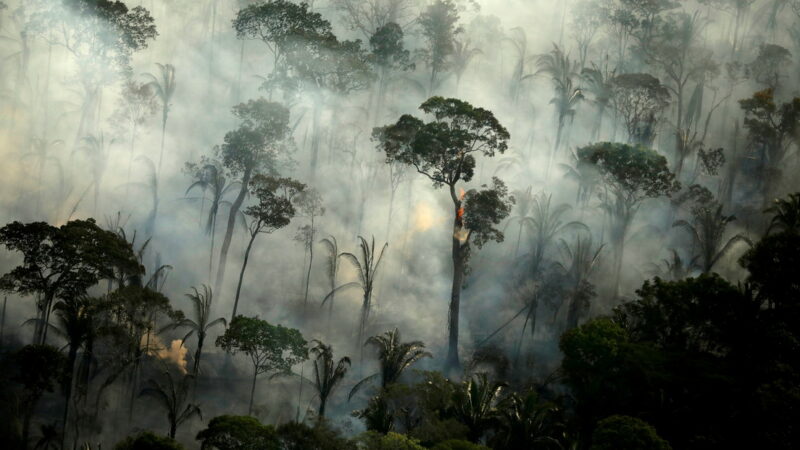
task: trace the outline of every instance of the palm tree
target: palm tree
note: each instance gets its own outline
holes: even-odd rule
[[[359,282],[363,292],[363,296],[361,312],[357,338],[357,343],[361,343],[364,335],[372,304],[372,295],[378,268],[388,244],[389,243],[385,243],[376,259],[375,250],[375,241],[373,235],[371,244],[362,237],[358,236],[361,252],[361,261],[354,254],[347,252],[341,254],[341,256],[349,261],[356,268]]]
[[[92,183],[94,191],[94,211],[97,212],[99,202],[99,198],[103,177],[107,168],[109,157],[109,147],[115,143],[117,139],[112,139],[107,143],[103,132],[98,135],[89,134],[81,139],[82,144],[78,149],[82,151],[88,159],[92,178]]]
[[[566,263],[558,265],[567,273],[570,283],[570,291],[568,295],[567,329],[571,329],[577,326],[580,316],[588,310],[591,291],[591,286],[588,280],[599,264],[604,244],[594,247],[592,236],[579,234],[571,247],[564,239],[560,240],[562,253]]]
[[[160,101],[162,108],[162,118],[161,122],[162,128],[160,147],[160,152],[157,169],[157,176],[160,176],[162,167],[166,127],[171,104],[171,100],[176,88],[175,75],[175,68],[170,64],[164,64],[156,63],[159,69],[159,78],[149,73],[143,74],[152,80],[148,84]]]
[[[697,268],[697,261],[700,256],[696,255],[687,262],[685,262],[676,249],[670,249],[670,259],[662,259],[661,264],[653,264],[652,275],[662,277],[668,280],[676,281],[689,277],[693,269]]]
[[[210,320],[211,308],[213,297],[212,289],[204,283],[201,287],[203,292],[198,291],[196,287],[192,287],[192,293],[186,294],[186,297],[193,303],[195,319],[184,318],[166,327],[174,329],[179,328],[188,328],[189,330],[182,339],[182,345],[193,335],[197,334],[197,347],[195,352],[192,373],[194,377],[198,377],[200,364],[204,342],[209,330],[214,327],[220,325],[227,326],[226,320],[220,317],[214,320]]]
[[[684,229],[690,234],[695,248],[699,250],[702,272],[709,273],[713,267],[723,256],[729,252],[736,243],[743,242],[752,245],[751,240],[742,234],[737,234],[725,241],[724,238],[727,225],[736,219],[734,215],[727,216],[723,214],[721,204],[714,209],[713,205],[695,208],[693,212],[694,217],[693,224],[683,220],[674,221],[673,227],[680,227]]]
[[[320,400],[318,411],[318,417],[324,417],[327,402],[334,391],[342,381],[351,365],[351,360],[347,356],[340,358],[338,362],[334,362],[333,352],[332,347],[318,340],[314,340],[315,345],[310,350],[311,354],[315,356],[314,365],[314,385]]]
[[[610,103],[613,95],[613,86],[610,82],[616,74],[616,69],[609,71],[607,57],[603,68],[599,67],[595,63],[591,63],[591,68],[584,68],[581,73],[583,79],[586,83],[585,90],[592,94],[592,102],[595,106],[597,111],[591,134],[591,141],[597,141],[602,127],[602,121],[605,114],[606,110]]]
[[[336,281],[339,269],[340,259],[344,254],[339,252],[338,243],[334,236],[329,236],[328,238],[324,238],[320,241],[325,247],[327,251],[326,270],[326,274],[328,278],[330,290],[322,302],[322,306],[329,301],[329,322],[332,315],[334,299],[337,292],[346,288],[356,286],[360,286],[360,283],[354,282],[344,284],[340,286],[336,286]]]
[[[551,402],[542,401],[534,390],[530,390],[523,394],[514,393],[504,398],[497,406],[498,429],[496,434],[491,440],[496,443],[495,448],[564,448],[565,426],[560,416],[561,412],[557,405]]]
[[[47,164],[52,165],[58,173],[60,181],[63,184],[63,173],[61,163],[59,159],[52,155],[53,150],[64,143],[62,140],[50,140],[43,138],[33,138],[31,144],[31,150],[21,156],[24,159],[36,159],[37,175],[38,178],[37,183],[38,190],[36,200],[36,205],[35,209],[37,214],[41,206],[42,191],[44,183],[44,174]]]
[[[577,185],[576,198],[575,202],[576,206],[580,205],[582,208],[586,208],[596,188],[601,180],[600,175],[596,168],[592,165],[581,161],[573,151],[571,154],[572,164],[560,164],[560,167],[565,170],[564,177],[575,181]]]
[[[149,396],[155,398],[161,407],[167,411],[167,417],[169,424],[169,434],[170,438],[174,439],[178,426],[195,416],[199,416],[202,420],[202,412],[197,404],[187,402],[190,382],[193,377],[192,375],[186,375],[179,381],[174,380],[173,376],[167,369],[163,373],[166,382],[163,384],[154,379],[148,380],[148,386],[141,390],[138,396]]]
[[[425,344],[421,341],[401,342],[400,330],[396,329],[368,338],[364,345],[371,345],[377,348],[380,371],[361,380],[351,390],[348,399],[352,398],[363,386],[379,378],[382,390],[398,381],[404,371],[424,357],[432,357],[432,354],[425,350]]]
[[[789,194],[787,199],[775,199],[772,206],[764,211],[773,215],[766,233],[768,234],[774,229],[779,229],[785,232],[796,232],[800,231],[800,192]]]
[[[537,61],[538,70],[535,74],[544,74],[550,77],[555,89],[555,96],[549,103],[555,105],[558,125],[555,144],[548,163],[547,172],[548,174],[552,160],[560,147],[563,130],[567,118],[573,118],[576,111],[575,107],[584,97],[580,88],[574,87],[573,81],[579,74],[580,68],[578,62],[570,59],[556,44],[550,53],[540,56]]]
[[[526,65],[535,57],[528,54],[528,41],[525,31],[519,27],[515,27],[509,31],[514,36],[503,40],[509,43],[513,46],[516,53],[516,60],[509,87],[509,94],[513,103],[516,104],[521,96],[523,83],[528,79],[532,78],[535,74],[531,73],[527,73]]]
[[[515,260],[519,252],[519,250],[523,228],[533,226],[533,219],[530,214],[533,207],[534,199],[531,185],[523,191],[519,190],[514,190],[513,195],[515,202],[514,214],[509,219],[507,223],[506,228],[515,223],[518,224],[518,235],[514,255]]]
[[[471,61],[474,57],[483,53],[482,50],[476,47],[470,47],[470,39],[463,40],[465,41],[453,40],[452,69],[456,77],[456,93],[458,90],[461,79],[466,71]]]
[[[496,406],[501,392],[506,387],[505,383],[490,381],[486,373],[477,373],[464,382],[456,391],[454,395],[454,416],[469,429],[468,436],[471,441],[477,442],[496,419],[497,411]]]
[[[540,273],[542,268],[541,265],[548,248],[556,237],[563,232],[572,229],[579,229],[589,231],[588,227],[583,223],[578,221],[564,222],[561,217],[570,210],[571,206],[567,204],[560,204],[556,206],[552,206],[552,194],[546,194],[542,192],[534,197],[532,204],[530,226],[533,236],[533,250],[530,255],[531,261],[532,272],[535,276]]]
[[[202,190],[203,194],[201,206],[201,217],[205,204],[205,192],[210,191],[211,195],[210,202],[206,213],[207,217],[205,224],[205,231],[210,237],[209,272],[209,278],[210,280],[213,263],[213,257],[215,238],[216,222],[220,206],[226,206],[230,207],[231,203],[223,198],[231,192],[240,187],[240,181],[229,182],[220,163],[216,161],[209,161],[201,167],[195,170],[191,165],[189,169],[192,174],[193,180],[192,184],[186,189],[185,195],[196,189]],[[243,219],[243,214],[240,210],[239,217]],[[197,198],[189,198],[192,200],[197,200]]]

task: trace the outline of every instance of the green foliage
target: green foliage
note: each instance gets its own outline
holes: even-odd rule
[[[289,224],[296,213],[293,199],[305,189],[305,185],[289,178],[279,178],[258,174],[251,179],[250,184],[251,195],[255,197],[257,203],[246,208],[244,213],[251,218],[250,229],[252,235],[259,233],[270,233]]]
[[[655,137],[655,125],[661,112],[670,104],[670,94],[667,88],[663,86],[657,78],[645,73],[630,73],[618,75],[611,79],[612,91],[612,105],[624,123],[628,136],[628,142],[634,144],[650,145]]]
[[[270,425],[263,425],[255,418],[248,416],[241,416],[223,415],[212,418],[207,427],[198,433],[196,439],[201,441],[201,450],[278,450],[282,449],[275,429]]]
[[[466,102],[454,98],[432,97],[420,106],[421,111],[434,116],[435,120],[427,123],[410,115],[403,115],[395,124],[377,128],[373,132],[373,139],[378,142],[378,147],[386,153],[388,163],[396,161],[413,166],[417,171],[431,179],[435,187],[446,185],[453,187],[459,181],[470,181],[474,174],[476,152],[490,158],[497,152],[503,154],[508,147],[509,134],[489,110],[474,107]]]
[[[764,303],[773,308],[781,310],[798,310],[797,300],[800,296],[800,286],[797,282],[796,269],[800,263],[800,234],[794,232],[787,231],[779,233],[772,234],[765,237],[743,255],[739,263],[750,272],[749,280]]]
[[[591,450],[670,450],[671,446],[657,434],[655,428],[643,421],[634,417],[615,415],[602,420],[594,431]]]
[[[783,160],[792,144],[796,139],[797,133],[800,128],[800,97],[795,97],[789,102],[781,104],[776,103],[773,89],[770,88],[757,92],[750,98],[739,100],[740,107],[745,112],[744,126],[748,131],[748,138],[772,169],[780,170]]]
[[[482,445],[475,444],[471,442],[463,440],[456,440],[453,439],[445,441],[439,443],[431,448],[434,450],[488,450],[489,448]]]
[[[334,361],[332,346],[326,344],[316,339],[310,353],[315,356],[314,363],[314,384],[320,400],[320,404],[318,412],[319,417],[325,417],[325,409],[327,401],[344,378],[351,365],[351,360],[347,356],[340,358],[338,362]]]
[[[515,201],[514,197],[508,196],[508,190],[505,184],[497,177],[492,177],[492,186],[482,185],[482,189],[478,190],[472,189],[466,193],[463,203],[464,207],[463,221],[465,227],[468,231],[467,239],[474,243],[479,249],[488,241],[502,242],[504,238],[504,233],[495,227],[510,214],[511,208]]]
[[[423,450],[425,449],[415,440],[405,435],[391,432],[385,435],[372,431],[367,431],[358,437],[359,444],[358,448],[362,450]]]
[[[462,27],[458,26],[459,15],[455,3],[451,0],[437,0],[428,6],[420,15],[418,19],[426,45],[420,52],[431,71],[430,85],[428,89],[433,89],[436,84],[436,80],[439,74],[449,69],[450,58],[455,50],[455,37],[463,31]]]
[[[46,392],[53,392],[55,387],[64,377],[67,366],[67,361],[63,354],[54,347],[47,345],[27,345],[16,352],[13,357],[17,370],[12,380],[21,384],[26,394],[26,403],[34,403]]]
[[[767,233],[776,229],[783,231],[791,232],[795,233],[800,232],[800,192],[789,193],[786,199],[775,199],[772,206],[765,211],[773,215],[768,228]]]
[[[306,341],[298,330],[278,325],[273,325],[256,317],[247,317],[239,315],[232,320],[224,334],[216,339],[216,345],[233,354],[241,352],[250,357],[253,363],[256,374],[271,372],[275,374],[288,374],[293,366],[307,359],[308,350],[306,346]]]
[[[393,22],[389,22],[384,25],[376,29],[369,41],[372,52],[370,61],[378,67],[385,70],[412,70],[415,66],[410,60],[410,52],[404,48],[403,40],[404,34],[401,26]]]
[[[354,443],[344,437],[326,421],[324,419],[320,419],[311,426],[304,423],[290,422],[280,425],[277,430],[277,434],[281,443],[281,450],[348,450],[353,448]]]
[[[170,437],[156,435],[150,432],[144,432],[134,436],[129,436],[115,445],[113,450],[183,450],[184,447],[179,443]]]
[[[639,299],[621,305],[615,309],[614,321],[622,326],[634,341],[651,343],[669,351],[704,352],[716,354],[726,354],[739,340],[739,334],[744,321],[754,316],[753,304],[740,290],[716,274],[706,274],[699,277],[676,281],[664,281],[658,278],[646,281],[637,292]]]
[[[495,423],[497,416],[496,405],[501,392],[506,387],[504,383],[489,380],[486,373],[477,373],[464,382],[455,392],[453,400],[453,416],[468,427],[470,440],[477,443],[484,433]]]
[[[285,159],[291,146],[291,137],[289,125],[290,111],[280,104],[260,98],[237,105],[233,109],[233,114],[242,121],[240,125],[236,130],[228,132],[224,137],[222,145],[215,147],[216,154],[225,167],[234,175],[249,174],[259,171],[270,173],[277,171],[280,165],[286,163]],[[245,181],[249,182],[249,177],[245,176]]]
[[[680,185],[668,168],[666,158],[654,150],[641,146],[635,146],[617,143],[604,142],[578,148],[578,156],[581,161],[594,165],[598,170],[603,180],[617,195],[622,197],[629,205],[650,197],[668,196],[678,191]]]

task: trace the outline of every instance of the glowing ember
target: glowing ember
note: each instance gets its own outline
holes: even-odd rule
[[[187,348],[183,346],[181,340],[173,340],[168,347],[162,343],[158,336],[150,335],[150,348],[149,353],[165,361],[173,363],[180,369],[183,374],[187,373],[187,361],[186,363]],[[142,345],[145,346],[145,337],[143,337]]]

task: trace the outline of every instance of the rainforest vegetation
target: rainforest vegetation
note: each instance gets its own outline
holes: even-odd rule
[[[800,50],[800,0],[0,0],[0,448],[29,450],[255,450],[795,449],[800,447]]]

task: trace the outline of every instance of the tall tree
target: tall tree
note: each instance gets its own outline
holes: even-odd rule
[[[55,29],[61,31],[51,35],[59,37],[58,43],[64,47],[73,58],[77,71],[76,78],[84,92],[80,121],[76,130],[76,141],[93,131],[90,127],[94,119],[94,112],[97,108],[103,88],[130,72],[130,61],[133,53],[146,48],[150,42],[158,35],[153,17],[148,10],[140,6],[129,8],[120,0],[66,0],[61,2],[51,2],[33,17],[34,26],[33,31],[43,34]]]
[[[168,436],[174,440],[178,426],[182,424],[195,416],[199,416],[202,420],[202,414],[199,405],[188,402],[190,381],[194,377],[191,375],[185,375],[179,380],[175,380],[172,373],[168,369],[163,372],[165,384],[155,379],[149,379],[145,388],[141,390],[139,396],[147,396],[156,399],[161,407],[166,410],[169,427]]]
[[[494,227],[510,213],[510,203],[505,185],[495,177],[493,186],[477,191],[457,193],[458,182],[468,182],[473,178],[477,155],[492,157],[497,153],[505,152],[510,135],[489,110],[475,107],[461,100],[432,97],[419,107],[422,111],[433,116],[434,121],[426,122],[410,115],[404,115],[394,124],[375,129],[372,134],[380,149],[386,153],[388,162],[398,161],[412,166],[421,174],[429,178],[436,189],[447,185],[453,205],[453,225],[452,244],[453,278],[449,311],[449,336],[447,368],[459,368],[458,348],[460,297],[471,239],[479,248],[489,240],[502,241],[503,233]]]
[[[611,81],[612,89],[612,104],[618,117],[622,120],[627,133],[628,143],[650,146],[656,137],[656,126],[663,110],[670,104],[670,93],[660,82],[657,78],[645,73],[629,73],[615,76]]]
[[[699,251],[702,273],[709,273],[720,259],[730,252],[735,244],[741,242],[752,244],[749,238],[741,234],[736,234],[726,240],[725,235],[728,224],[736,220],[735,216],[722,214],[722,204],[713,203],[696,207],[692,209],[693,223],[682,220],[677,220],[672,227],[680,227],[688,232],[692,240],[692,247]]]
[[[160,178],[162,168],[167,122],[171,106],[171,101],[176,88],[175,73],[175,68],[170,64],[164,64],[156,63],[159,69],[159,76],[157,77],[151,74],[145,74],[151,81],[147,84],[151,87],[161,103],[161,137],[159,157],[157,169],[157,174]]]
[[[224,197],[240,187],[238,182],[230,182],[221,163],[214,160],[203,160],[200,164],[186,163],[185,172],[191,176],[193,181],[184,195],[196,189],[200,189],[203,193],[201,200],[201,215],[205,206],[205,192],[210,191],[210,196],[204,228],[210,239],[208,270],[208,278],[211,279],[212,275],[214,246],[216,233],[216,224],[220,207],[225,206],[229,207],[233,204]]]
[[[27,448],[31,420],[36,411],[39,401],[45,392],[53,392],[66,370],[66,358],[57,348],[46,345],[28,345],[16,351],[12,357],[18,372],[11,377],[12,380],[20,383],[23,389],[23,393],[20,397],[22,409],[22,442],[23,448]]]
[[[273,375],[288,374],[293,366],[307,359],[308,350],[304,338],[298,330],[277,325],[273,325],[263,320],[241,316],[236,316],[231,322],[224,335],[217,338],[216,345],[233,354],[241,352],[249,356],[253,367],[253,378],[250,396],[248,415],[252,415],[253,405],[257,376],[263,373],[269,373]]]
[[[378,372],[363,379],[354,386],[349,395],[351,399],[363,386],[376,380],[380,380],[380,389],[384,390],[391,385],[398,382],[403,372],[423,358],[432,356],[432,354],[425,350],[425,344],[421,341],[402,342],[399,330],[397,328],[379,335],[369,337],[364,345],[370,345],[377,349],[380,368]]]
[[[46,340],[48,327],[40,324],[48,324],[54,300],[76,298],[103,279],[111,279],[115,276],[114,267],[118,267],[128,274],[138,274],[143,270],[134,255],[130,244],[116,234],[98,227],[93,219],[71,221],[57,228],[42,222],[25,223],[15,222],[5,225],[0,231],[0,242],[9,250],[23,253],[23,263],[0,277],[0,287],[7,292],[16,292],[22,295],[37,294],[38,317],[42,320],[34,332],[34,343],[44,344]]]
[[[301,215],[309,219],[309,223],[298,230],[298,237],[300,237],[308,254],[308,266],[305,278],[304,300],[303,304],[306,305],[308,301],[309,286],[314,253],[313,248],[317,232],[317,227],[315,221],[317,217],[324,215],[325,210],[321,196],[317,190],[312,188],[307,188],[298,193],[294,200],[295,204]]]
[[[453,0],[436,0],[427,7],[418,18],[418,22],[421,28],[425,43],[422,55],[430,71],[428,95],[432,95],[439,82],[439,77],[451,67],[451,58],[455,50],[455,37],[463,31],[462,27],[458,25],[459,17],[457,8]]]
[[[376,249],[374,237],[372,239],[371,243],[359,235],[359,241],[361,261],[357,256],[352,253],[343,252],[340,256],[350,261],[355,268],[358,276],[358,281],[363,293],[361,310],[356,343],[360,344],[364,335],[372,306],[372,296],[378,269],[382,260],[385,250],[389,247],[387,242],[381,248],[380,252],[376,255]]]
[[[243,279],[252,245],[259,234],[268,234],[288,225],[296,213],[295,206],[293,200],[305,189],[305,185],[289,178],[280,178],[262,175],[255,175],[250,182],[251,194],[256,198],[257,203],[246,208],[244,214],[251,219],[248,226],[250,237],[244,255],[236,291],[231,322],[236,316]]]
[[[578,148],[578,156],[580,160],[597,168],[603,183],[607,186],[609,194],[603,198],[603,207],[612,219],[610,238],[614,251],[614,291],[618,293],[625,241],[631,224],[644,199],[673,195],[680,187],[680,183],[676,181],[674,175],[668,168],[666,159],[653,150],[640,146],[605,142]]]
[[[567,118],[572,119],[576,112],[576,106],[584,97],[581,89],[574,86],[574,79],[578,77],[580,72],[579,62],[573,60],[555,44],[553,49],[550,53],[540,56],[537,61],[537,74],[545,74],[550,77],[554,87],[555,95],[550,102],[556,109],[557,124],[556,140],[547,167],[548,174],[553,159],[561,146],[562,135]]]
[[[236,130],[226,133],[223,144],[215,148],[218,157],[232,176],[237,177],[240,184],[239,192],[230,206],[224,239],[220,250],[215,289],[220,290],[223,286],[227,257],[238,215],[249,189],[251,180],[256,174],[276,172],[286,150],[291,144],[291,137],[289,125],[289,111],[281,105],[261,98],[235,106],[233,110],[234,115],[242,121]]]
[[[320,400],[318,411],[318,416],[321,418],[325,417],[326,406],[330,397],[344,378],[351,364],[350,358],[346,356],[341,358],[336,363],[334,360],[332,347],[316,339],[310,352],[314,357],[314,385]]]
[[[213,297],[213,292],[210,287],[206,285],[202,285],[202,293],[196,287],[192,287],[192,293],[186,294],[186,296],[192,303],[194,314],[194,319],[184,317],[167,327],[175,329],[180,328],[189,329],[182,339],[182,345],[193,335],[197,335],[197,346],[194,355],[192,373],[195,378],[199,377],[200,364],[204,342],[209,330],[219,325],[224,327],[228,324],[225,319],[221,317],[211,321],[211,309]]]
[[[769,201],[775,189],[781,180],[785,164],[785,159],[791,147],[797,140],[797,133],[800,128],[800,97],[796,97],[790,101],[782,104],[776,103],[772,88],[754,93],[751,98],[741,99],[739,103],[745,114],[744,125],[748,132],[748,142],[755,155],[760,173],[757,179],[762,191],[763,199],[765,204]]]
[[[370,62],[377,68],[378,82],[374,115],[379,121],[382,117],[383,105],[388,87],[394,71],[405,71],[413,69],[415,65],[410,61],[410,52],[404,48],[404,33],[402,27],[394,22],[388,22],[375,30],[369,37],[369,44],[371,49]]]

